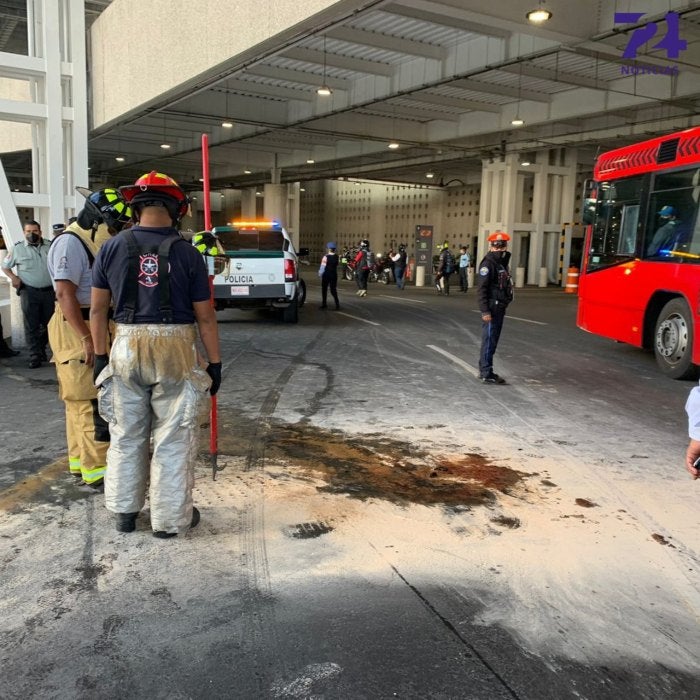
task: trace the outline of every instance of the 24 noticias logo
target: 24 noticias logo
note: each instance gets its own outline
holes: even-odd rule
[[[666,29],[665,33],[660,32],[660,23],[651,21],[633,31],[624,50],[622,57],[634,61],[637,57],[638,52],[644,45],[658,37],[658,41],[649,48],[665,51],[667,59],[678,59],[681,52],[687,50],[687,41],[680,37],[680,17],[678,13],[670,11],[664,17]],[[679,70],[677,65],[660,66],[656,65],[640,64],[635,62],[621,67],[621,74],[658,74],[677,75]],[[632,12],[614,12],[614,21],[616,25],[636,24],[644,17],[644,13]]]

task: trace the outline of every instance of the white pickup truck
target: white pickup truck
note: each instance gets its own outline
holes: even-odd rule
[[[287,232],[279,223],[272,221],[234,221],[232,225],[215,227],[212,232],[218,238],[225,253],[225,258],[218,258],[213,283],[216,310],[228,308],[247,309],[273,308],[279,309],[283,320],[290,323],[298,323],[298,309],[305,303],[306,287],[299,274],[299,257]]]

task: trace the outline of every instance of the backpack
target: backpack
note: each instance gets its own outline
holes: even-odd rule
[[[449,250],[445,252],[443,270],[444,274],[450,274],[454,272],[455,260],[452,254]]]
[[[375,264],[375,255],[373,251],[369,250],[367,250],[365,254],[365,263],[367,267],[372,268]]]

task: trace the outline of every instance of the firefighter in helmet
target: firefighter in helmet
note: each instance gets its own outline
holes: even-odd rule
[[[89,325],[92,265],[100,247],[104,242],[130,224],[131,210],[117,189],[107,188],[93,192],[83,188],[77,188],[86,198],[84,207],[72,223],[52,241],[47,258],[47,265],[56,294],[57,301],[53,315],[48,325],[49,341],[52,349],[59,387],[59,395],[65,406],[69,467],[70,473],[80,481],[79,487],[89,493],[103,492],[109,433],[106,422],[101,419],[96,409],[97,395],[92,379],[94,351]]]
[[[107,509],[116,514],[116,527],[119,532],[134,532],[138,514],[143,508],[149,487],[151,526],[156,538],[171,538],[198,524],[201,515],[192,502],[193,468],[197,450],[198,412],[207,391],[214,396],[221,382],[221,363],[215,310],[211,305],[207,271],[203,256],[180,236],[176,229],[190,202],[181,187],[166,174],[151,171],[120,191],[133,212],[134,226],[103,245],[94,263],[92,296],[92,330],[96,351],[95,380],[99,388],[100,412],[110,425],[111,443],[107,458],[105,501]],[[114,307],[115,335],[109,357],[107,353],[107,312],[112,302]],[[197,365],[195,343],[197,328],[209,362],[205,372]],[[152,458],[148,449],[152,440]]]

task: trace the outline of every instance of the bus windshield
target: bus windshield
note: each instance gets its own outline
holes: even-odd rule
[[[700,222],[698,218],[698,202],[700,198],[700,169],[694,167],[689,169],[598,182],[594,204],[595,213],[592,225],[587,268],[590,271],[635,258],[677,262],[700,262]]]

